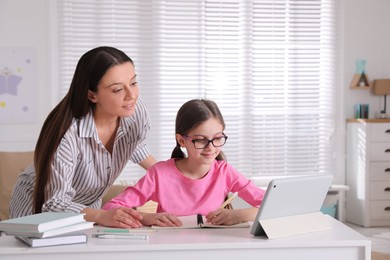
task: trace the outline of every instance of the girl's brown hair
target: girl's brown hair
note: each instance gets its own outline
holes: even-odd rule
[[[183,104],[179,110],[176,117],[176,123],[175,130],[176,134],[186,135],[195,127],[211,118],[216,118],[222,125],[224,131],[225,127],[225,123],[222,115],[216,103],[213,101],[205,99],[193,99]],[[181,149],[179,144],[176,140],[176,147],[172,150],[171,158],[183,158],[186,156]],[[222,150],[216,158],[218,160],[226,160]]]

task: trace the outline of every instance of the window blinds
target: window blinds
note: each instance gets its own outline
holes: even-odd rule
[[[149,135],[148,144],[154,156],[159,160],[168,159],[175,144],[174,128],[176,112],[185,101],[195,98],[208,98],[217,102],[224,116],[227,125],[225,133],[230,137],[223,149],[230,163],[247,176],[268,175],[285,175],[333,173],[335,165],[335,140],[336,118],[335,113],[337,90],[336,85],[339,60],[337,59],[338,41],[338,0],[332,0],[164,0],[119,0],[103,1],[81,0],[56,1],[59,50],[60,100],[67,92],[77,61],[84,52],[99,45],[109,45],[122,49],[134,60],[139,81],[141,96],[148,105],[152,123],[152,129]],[[130,162],[120,179],[134,179],[144,174],[144,170]]]

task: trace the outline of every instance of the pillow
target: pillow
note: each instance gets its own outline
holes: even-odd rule
[[[32,150],[27,152],[0,152],[0,220],[4,220],[9,218],[9,204],[13,188],[20,173],[31,164],[33,163],[33,159],[34,153]]]
[[[104,196],[102,200],[102,206],[108,201],[110,200],[122,192],[127,186],[125,185],[113,184],[115,185],[112,185]]]
[[[115,185],[111,186],[107,193],[104,196],[102,200],[102,205],[106,204],[105,203],[113,198],[123,191],[127,186],[126,184],[113,184]],[[142,212],[151,213],[156,213],[157,207],[157,203],[153,201],[147,201],[143,206],[137,207],[137,210]]]

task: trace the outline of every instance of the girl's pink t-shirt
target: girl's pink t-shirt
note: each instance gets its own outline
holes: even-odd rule
[[[230,192],[238,192],[238,196],[254,207],[259,207],[263,199],[265,192],[223,160],[219,161],[215,160],[211,166],[209,172],[201,179],[194,180],[186,177],[176,168],[174,159],[170,159],[166,161],[159,162],[150,168],[144,176],[133,186],[129,186],[120,194],[105,204],[102,209],[109,209],[121,207],[137,207],[146,203],[147,201],[152,200],[158,203],[157,213],[165,212],[179,216],[184,216],[198,214],[206,215],[211,211],[218,209],[224,201],[226,195]]]

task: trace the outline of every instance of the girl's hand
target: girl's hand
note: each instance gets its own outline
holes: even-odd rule
[[[164,227],[177,227],[182,226],[182,222],[174,215],[167,213],[142,213],[143,217],[142,221],[141,221],[143,225],[148,226],[152,226],[152,225]]]
[[[141,213],[131,208],[122,207],[108,210],[100,210],[89,208],[85,208],[82,212],[86,213],[86,220],[94,222],[97,224],[110,227],[123,228],[138,228],[142,226],[141,219],[142,221],[142,217]]]
[[[232,225],[240,223],[241,221],[236,213],[236,210],[226,209],[217,209],[217,210],[209,212],[206,216],[207,222],[208,222],[215,225]]]
[[[209,213],[206,217],[207,221],[213,224],[218,225],[232,225],[248,221],[254,221],[258,211],[258,208],[254,207],[253,208],[233,209],[218,209]]]

